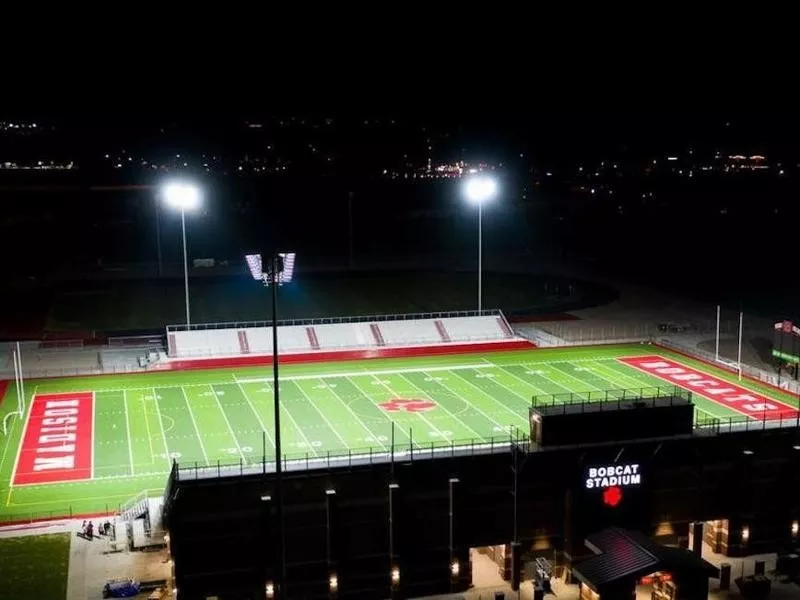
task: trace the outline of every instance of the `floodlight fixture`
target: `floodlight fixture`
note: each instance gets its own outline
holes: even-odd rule
[[[272,279],[272,272],[273,266],[270,260],[266,265],[266,270],[263,258],[261,254],[247,254],[245,258],[249,270],[253,279],[263,281],[265,285],[269,285]],[[275,280],[279,286],[292,281],[293,277],[296,259],[296,253],[292,252],[282,252],[277,254],[278,263],[275,275]]]
[[[333,488],[329,488],[325,490],[325,494],[328,496],[331,496],[336,494],[336,490]]]
[[[498,188],[497,182],[495,178],[487,175],[478,175],[467,178],[463,188],[465,197],[470,203],[480,205],[492,200],[496,197]]]
[[[182,210],[193,210],[199,207],[201,199],[200,187],[192,183],[183,181],[173,181],[164,185],[162,192],[165,203],[170,206]]]

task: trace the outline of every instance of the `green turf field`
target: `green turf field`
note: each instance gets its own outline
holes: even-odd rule
[[[533,395],[595,392],[604,390],[668,385],[663,381],[619,362],[619,357],[656,354],[732,382],[737,379],[730,373],[653,346],[639,344],[590,348],[542,349],[509,352],[293,365],[281,369],[282,435],[285,455],[319,457],[328,453],[371,448],[376,452],[387,450],[393,422],[398,445],[420,448],[443,442],[478,443],[508,437],[509,429],[529,433],[528,409]],[[162,490],[173,458],[184,464],[211,465],[241,461],[245,464],[260,461],[265,430],[268,455],[274,455],[271,368],[240,368],[217,370],[38,380],[26,382],[27,407],[34,395],[70,392],[94,392],[93,465],[91,479],[58,483],[13,485],[24,422],[12,417],[8,436],[0,437],[0,521],[112,510],[144,490]],[[698,417],[742,418],[740,412],[695,394]],[[795,407],[798,399],[762,385],[744,381],[739,385]],[[423,401],[424,411],[391,410],[384,403],[395,399]],[[16,408],[16,392],[12,383],[0,408],[0,418]]]

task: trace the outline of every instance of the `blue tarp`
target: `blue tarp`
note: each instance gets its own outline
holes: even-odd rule
[[[133,580],[118,580],[116,581],[110,581],[104,586],[103,593],[104,598],[121,598],[134,597],[139,593],[140,585],[139,583]]]

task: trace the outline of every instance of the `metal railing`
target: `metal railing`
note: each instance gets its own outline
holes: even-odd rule
[[[455,311],[372,315],[341,317],[333,317],[278,320],[277,326],[304,326],[328,324],[338,324],[408,320],[435,319],[461,317],[492,316],[504,316],[499,309],[485,309],[487,310]],[[165,328],[167,332],[239,328],[272,327],[272,320],[261,320],[259,321],[240,321],[193,324],[189,325],[183,324],[169,325]]]
[[[692,393],[677,386],[654,386],[649,387],[605,390],[607,391],[591,391],[579,393],[565,393],[538,395],[533,397],[531,403],[531,409],[561,407],[566,411],[567,406],[576,405],[587,405],[591,404],[593,409],[602,411],[606,406],[610,410],[618,410],[623,403],[640,402],[647,406],[663,405],[663,400],[670,400],[670,404],[677,402],[682,404],[691,403]]]
[[[713,435],[791,428],[800,428],[800,411],[793,415],[782,415],[778,418],[760,419],[753,419],[746,416],[738,416],[725,419],[712,417],[697,412],[694,430],[696,435]]]
[[[406,444],[389,447],[384,446],[301,454],[284,455],[282,462],[284,471],[289,472],[352,467],[365,465],[386,464],[394,461],[407,462],[440,458],[506,453],[514,446],[527,450],[529,446],[529,436],[515,427],[508,435],[486,439],[478,439]],[[236,462],[227,462],[219,461],[215,464],[205,465],[196,462],[192,464],[175,463],[170,479],[178,481],[211,479],[271,473],[275,471],[275,458],[264,457],[256,462],[247,463],[242,459]]]

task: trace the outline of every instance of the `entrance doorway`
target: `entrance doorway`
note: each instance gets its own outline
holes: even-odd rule
[[[474,587],[479,588],[502,586],[510,578],[511,562],[511,546],[505,544],[470,549],[470,562],[472,570],[472,583]]]
[[[703,538],[701,543],[702,555],[709,553],[713,555],[724,556],[728,555],[729,537],[729,523],[728,519],[718,519],[702,522]],[[696,548],[694,537],[695,533],[695,524],[691,523],[689,529],[689,549]]]

